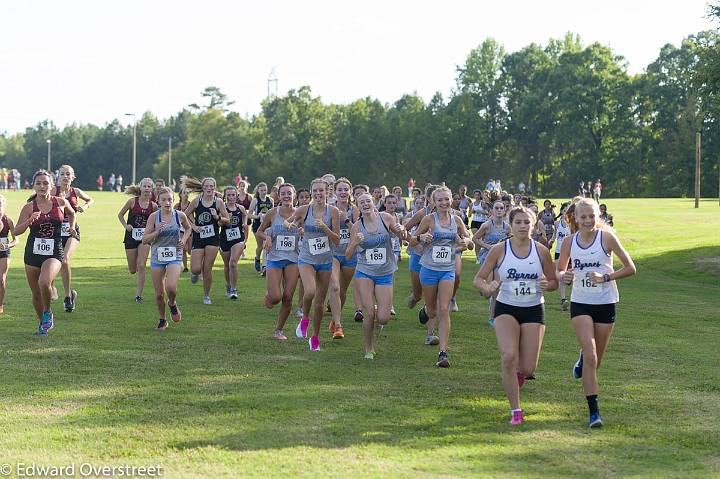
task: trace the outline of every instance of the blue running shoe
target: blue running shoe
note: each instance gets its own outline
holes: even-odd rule
[[[599,413],[600,412],[597,412],[590,415],[589,420],[589,428],[599,428],[603,426],[603,423],[602,418]]]
[[[49,336],[48,335],[47,331],[43,328],[42,324],[43,323],[39,324],[37,332],[35,334],[38,336],[45,337]]]
[[[44,311],[42,315],[42,319],[40,325],[40,327],[46,331],[46,332],[54,328],[54,318],[52,312],[48,311]]]
[[[258,271],[258,274],[261,270],[261,262],[260,258],[256,258],[258,257],[254,258],[254,267],[257,273]]]
[[[583,355],[581,350],[579,358],[573,367],[572,373],[574,378],[578,379],[582,378],[583,362]]]

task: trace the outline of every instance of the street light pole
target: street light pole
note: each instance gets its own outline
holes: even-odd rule
[[[46,139],[48,149],[47,154],[47,171],[51,173],[51,139]]]
[[[172,188],[171,186],[172,182],[171,167],[172,169],[172,137],[169,137],[169,141],[168,162],[168,181],[167,185]]]
[[[133,141],[132,164],[132,185],[136,184],[136,130],[137,124],[136,117],[135,113],[126,113],[125,116],[133,116]]]

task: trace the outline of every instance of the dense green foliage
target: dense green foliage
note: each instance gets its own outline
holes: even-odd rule
[[[344,320],[346,339],[331,341],[325,321],[321,334],[323,352],[311,354],[306,343],[292,337],[282,345],[271,338],[277,313],[261,306],[265,280],[254,272],[251,259],[240,263],[239,301],[233,302],[223,296],[222,261],[216,263],[211,307],[202,305],[202,285],[191,285],[187,273],[181,276],[178,300],[184,319],[161,334],[153,330],[158,318],[148,277],[144,304],[133,303],[135,278],[127,273],[121,228],[114,214],[126,199],[125,195],[95,192],[96,204],[79,217],[84,236],[74,258],[74,284],[79,291],[78,309],[69,315],[55,302],[56,326],[47,339],[32,336],[35,323],[22,261],[22,242],[12,253],[5,310],[0,317],[0,351],[3,386],[0,390],[0,463],[143,465],[161,464],[166,478],[310,477],[315,478],[513,478],[718,477],[720,473],[720,350],[716,344],[720,331],[718,202],[706,199],[697,210],[688,199],[628,199],[608,201],[620,237],[637,264],[638,275],[619,281],[618,322],[600,371],[600,403],[606,425],[602,430],[587,430],[587,408],[580,383],[571,378],[571,367],[577,357],[578,345],[567,314],[560,311],[558,292],[547,294],[547,329],[536,379],[522,387],[522,404],[528,419],[519,429],[508,426],[509,408],[500,382],[500,360],[493,331],[487,324],[487,303],[470,285],[477,266],[466,252],[458,300],[461,312],[452,313],[451,368],[442,371],[433,366],[438,349],[422,345],[425,332],[403,301],[410,289],[406,258],[396,276],[395,305],[398,312],[377,342],[377,359],[363,361],[361,329],[352,319],[352,299],[348,300]],[[14,218],[28,195],[9,192],[8,212]],[[297,322],[293,316],[285,329],[291,335]]]
[[[419,182],[444,180],[452,186],[462,181],[471,185],[484,184],[488,178],[500,177],[506,184],[524,182],[543,195],[568,195],[576,190],[578,181],[602,178],[609,196],[680,196],[693,194],[695,131],[703,132],[703,195],[717,195],[720,127],[718,32],[710,31],[688,37],[678,46],[667,44],[642,74],[629,75],[625,60],[607,47],[596,43],[584,47],[574,34],[542,45],[533,44],[510,54],[494,39],[487,39],[469,53],[464,64],[457,68],[457,84],[447,99],[438,93],[427,103],[411,93],[388,105],[367,97],[345,105],[325,104],[307,86],[263,101],[261,112],[249,119],[227,109],[232,103],[214,86],[203,91],[204,105],[193,104],[168,120],[159,120],[150,111],[138,119],[138,176],[167,176],[167,137],[173,137],[173,170],[179,174],[217,177],[221,183],[229,182],[239,170],[254,183],[281,175],[301,184],[329,170],[369,184],[403,185],[411,175]],[[78,182],[84,187],[92,186],[98,174],[122,173],[127,184],[130,179],[132,129],[115,120],[104,126],[70,125],[60,130],[47,121],[16,135],[0,135],[0,166],[16,167],[26,174],[46,163],[46,138],[53,138],[53,164],[70,163],[81,173]]]

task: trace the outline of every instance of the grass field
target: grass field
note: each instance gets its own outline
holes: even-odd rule
[[[689,199],[606,200],[620,236],[636,263],[639,274],[619,283],[618,323],[600,374],[600,404],[606,425],[602,430],[587,430],[587,409],[581,386],[569,373],[579,351],[567,314],[560,311],[558,292],[547,295],[547,330],[536,380],[526,383],[521,398],[527,421],[519,429],[508,426],[509,408],[500,383],[499,359],[493,331],[487,324],[487,304],[470,285],[477,266],[467,257],[450,344],[451,369],[434,369],[437,348],[423,346],[424,331],[404,302],[408,289],[407,261],[401,263],[395,290],[397,314],[378,343],[376,361],[363,360],[360,328],[345,311],[346,340],[331,341],[325,326],[321,337],[323,352],[310,354],[306,343],[293,338],[282,344],[271,339],[277,310],[268,312],[261,304],[264,282],[254,271],[250,260],[241,263],[240,302],[225,299],[220,259],[217,263],[212,306],[202,306],[202,289],[183,274],[178,297],[184,320],[161,334],[153,330],[157,320],[149,274],[142,306],[134,303],[134,279],[128,274],[116,214],[126,196],[94,192],[98,204],[79,218],[83,236],[73,264],[79,309],[69,315],[55,302],[56,326],[48,339],[32,336],[36,325],[22,263],[22,243],[13,253],[4,315],[0,316],[0,462],[64,466],[86,462],[96,465],[162,465],[164,477],[578,477],[719,477],[720,471],[720,209],[716,200],[705,200],[697,211]],[[26,194],[8,193],[10,215],[15,219]],[[291,317],[286,329],[290,337],[296,321]]]

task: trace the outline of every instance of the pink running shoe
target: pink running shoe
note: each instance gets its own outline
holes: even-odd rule
[[[320,342],[318,337],[316,336],[312,336],[309,341],[310,349],[312,351],[320,351]]]
[[[517,375],[517,379],[519,387],[521,389],[525,382],[525,375],[522,373],[518,372]]]
[[[522,410],[517,409],[519,410],[513,410],[512,412],[512,416],[510,421],[510,425],[517,426],[521,425],[524,419]]]
[[[309,318],[305,316],[301,316],[301,319],[296,329],[296,336],[299,338],[307,338],[307,330],[310,322]]]

